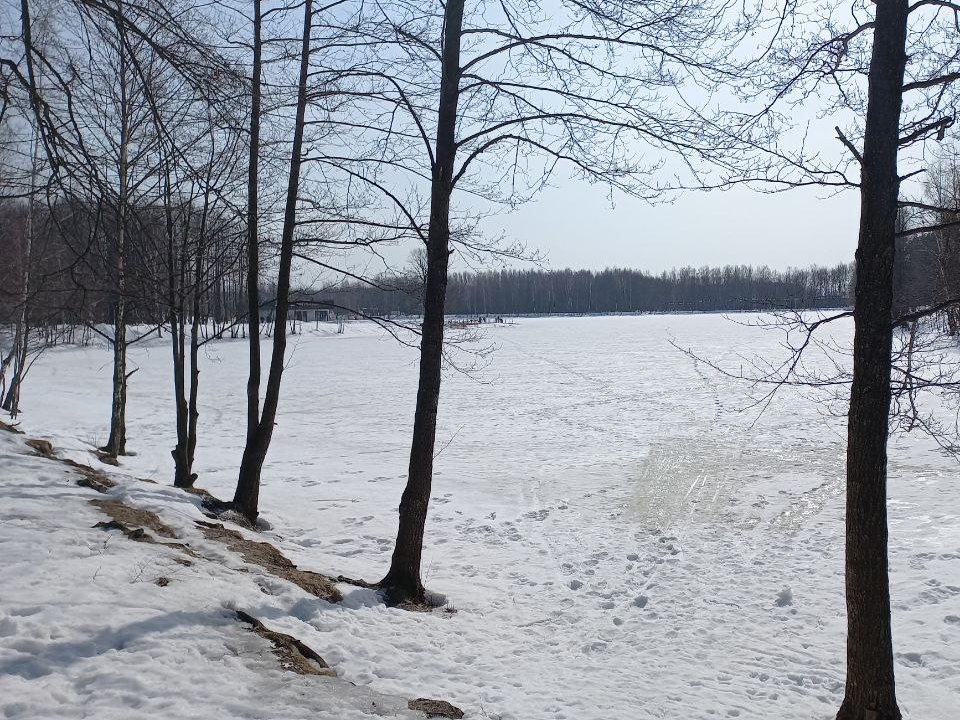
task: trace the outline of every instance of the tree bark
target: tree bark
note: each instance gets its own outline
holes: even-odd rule
[[[174,482],[175,487],[188,487],[192,484],[189,479],[190,471],[187,456],[188,430],[187,405],[184,386],[185,376],[185,334],[182,295],[184,291],[182,271],[179,286],[177,280],[177,256],[175,248],[171,179],[169,166],[165,162],[164,193],[165,229],[167,242],[168,320],[170,327],[170,332],[173,367],[175,418],[177,442],[172,454],[175,463]],[[181,255],[181,263],[186,259]]]
[[[10,383],[6,394],[2,400],[2,410],[9,413],[13,418],[19,414],[20,406],[20,393],[24,375],[26,371],[28,354],[30,327],[26,304],[24,304],[16,326],[14,343],[10,354],[13,359],[13,369]],[[26,298],[22,302],[26,303]]]
[[[892,303],[896,221],[899,186],[897,162],[908,9],[907,0],[877,0],[861,177],[861,215],[856,267],[854,355],[847,442],[846,591],[848,622],[846,693],[837,720],[900,720],[901,715],[896,701],[891,627],[887,546],[888,538],[886,498],[888,421],[891,398]]]
[[[206,237],[209,212],[209,179],[205,194],[197,245],[193,281],[194,286],[192,300],[192,317],[190,339],[190,379],[188,409],[187,462],[190,471],[189,478],[189,487],[193,485],[197,477],[192,470],[196,452],[199,412],[198,407],[200,330],[201,302],[202,295],[207,293],[206,277],[204,272],[206,253]]]
[[[14,361],[9,391],[2,399],[2,409],[15,418],[19,413],[21,389],[28,366],[29,347],[31,327],[30,307],[35,225],[35,198],[37,190],[38,161],[37,154],[37,141],[34,137],[31,148],[31,171],[30,194],[27,216],[26,231],[24,237],[25,247],[22,259],[20,305],[16,326],[14,344],[9,357]],[[9,358],[4,364],[4,370],[9,362]],[[4,374],[0,370],[0,378]]]
[[[464,0],[448,0],[445,8],[438,121],[431,185],[431,210],[427,241],[427,269],[425,286],[418,390],[407,483],[400,502],[397,540],[388,572],[379,584],[391,602],[423,602],[425,598],[421,577],[422,546],[432,482],[436,427],[441,380],[445,306],[450,248],[450,200],[453,188],[453,171],[457,147],[456,135],[460,74],[460,50]]]
[[[289,294],[303,143],[312,23],[312,0],[305,0],[304,20],[296,113],[284,217],[281,239],[280,260],[277,284],[272,353],[262,411],[252,436],[248,436],[241,463],[233,507],[254,524],[257,517],[262,468],[272,437],[277,411],[286,344],[286,325],[289,302]]]
[[[117,457],[126,453],[126,431],[125,414],[127,394],[126,286],[125,267],[126,243],[126,227],[129,135],[129,111],[126,89],[126,61],[122,46],[120,51],[120,84],[121,120],[118,169],[118,199],[116,213],[116,296],[114,308],[113,377],[111,405],[110,434],[106,445],[103,449],[109,456]]]
[[[259,399],[261,370],[260,347],[259,282],[258,176],[260,145],[262,50],[262,13],[260,0],[254,0],[253,39],[253,55],[248,173],[247,224],[247,295],[249,366],[247,389],[247,444],[254,437],[259,421]]]

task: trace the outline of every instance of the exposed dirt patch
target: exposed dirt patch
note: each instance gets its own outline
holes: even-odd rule
[[[53,447],[49,441],[40,439],[28,439],[24,443],[33,449],[38,455],[49,458],[55,459],[55,455]]]
[[[431,613],[438,609],[448,605],[446,596],[424,589],[422,596],[418,598],[412,597],[395,587],[378,584],[366,584],[362,587],[369,587],[380,590],[381,596],[387,606],[411,612],[426,613]]]
[[[410,612],[425,613],[431,613],[436,609],[435,606],[425,603],[415,602],[411,600],[407,600],[397,603],[392,603],[388,600],[387,604],[393,607]]]
[[[38,455],[63,463],[79,471],[82,476],[76,483],[83,487],[88,487],[97,491],[103,493],[116,486],[116,482],[98,470],[66,458],[59,457],[49,441],[37,439],[25,440],[25,444],[34,449]],[[103,463],[114,466],[118,466],[117,459],[99,450],[93,454]],[[154,480],[146,478],[136,478],[142,482],[157,484]]]
[[[65,464],[78,471],[82,477],[76,481],[79,486],[90,488],[98,492],[105,493],[116,486],[116,482],[101,472],[90,467],[65,458],[57,456],[52,445],[49,441],[40,439],[28,439],[24,443],[34,450],[37,455]]]
[[[0,430],[10,432],[16,434],[25,434],[21,429],[20,431],[16,425],[9,424],[1,420],[0,421]]]
[[[281,666],[290,671],[305,675],[336,676],[336,671],[331,668],[318,653],[295,637],[268,629],[261,621],[241,610],[237,610],[236,614],[240,620],[251,625],[254,632],[271,642],[274,647],[274,653],[278,656]]]
[[[81,474],[81,478],[77,480],[77,485],[89,488],[101,493],[105,493],[116,486],[116,482],[104,474],[94,469],[71,460],[59,458],[53,458],[64,464],[68,465],[75,469]]]
[[[205,505],[209,502],[214,503],[220,503],[224,505],[228,504],[220,501],[208,491],[206,489],[194,486],[185,487],[178,488],[186,492],[197,496],[201,498],[201,502]]]
[[[166,546],[180,551],[192,557],[200,556],[186,544],[178,542],[167,542],[157,539],[156,535],[165,538],[178,538],[176,532],[166,524],[153,512],[129,506],[117,500],[96,498],[89,501],[91,505],[95,506],[110,517],[110,521],[97,523],[93,526],[109,530],[119,530],[130,540]],[[190,561],[185,560],[182,564],[190,565]],[[148,528],[152,533],[148,532],[144,528]]]
[[[464,717],[464,712],[447,701],[424,698],[419,698],[408,702],[408,708],[412,710],[424,712],[429,717],[444,717],[459,720]]]
[[[259,566],[279,577],[295,584],[314,596],[330,602],[339,602],[344,598],[336,587],[333,580],[325,575],[311,571],[300,569],[271,544],[249,540],[236,531],[225,527],[221,524],[196,521],[206,538],[220,542],[241,555],[245,561]]]
[[[87,487],[101,493],[107,493],[111,488],[115,487],[115,483],[107,477],[91,471],[89,474],[83,474],[81,478],[77,480],[77,485],[83,487]]]
[[[248,529],[255,531],[257,528],[252,525],[241,515],[232,511],[232,503],[220,499],[215,496],[206,489],[194,486],[179,488],[200,498],[201,504],[201,508],[205,515],[213,519],[225,519],[240,525]]]
[[[174,538],[178,537],[175,531],[161,520],[158,515],[150,511],[132,507],[117,500],[96,498],[88,502],[104,512],[117,522],[127,526],[135,526],[149,529],[161,537]]]
[[[96,490],[97,492],[106,493],[117,483],[104,474],[92,468],[74,461],[57,456],[52,445],[49,441],[40,439],[28,439],[24,443],[34,450],[37,455],[65,464],[76,470],[81,474],[81,478],[76,481],[78,485]]]
[[[118,467],[119,463],[118,458],[102,450],[97,450],[95,453],[96,456],[102,463],[116,467]]]

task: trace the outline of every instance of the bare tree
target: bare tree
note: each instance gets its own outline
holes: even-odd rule
[[[262,33],[263,18],[260,0],[253,0],[252,72],[250,90],[250,102],[247,201],[247,236],[246,245],[247,279],[246,284],[249,357],[247,400],[246,444],[254,442],[260,419],[260,314],[259,291],[260,276],[259,261],[260,254],[259,235],[259,174],[263,38]],[[245,498],[241,499],[254,515],[257,511],[259,491],[259,478],[255,488],[244,489]],[[240,494],[239,483],[236,494]]]
[[[279,258],[272,352],[262,411],[258,415],[251,431],[249,426],[232,507],[254,524],[258,514],[260,477],[272,437],[278,405],[286,344],[286,326],[289,302],[290,278],[294,248],[307,104],[312,32],[314,17],[312,0],[305,0],[293,134]],[[251,300],[249,304],[250,319],[251,367],[248,389],[248,412],[252,412],[250,403],[259,395],[259,356],[254,360],[254,353],[259,354],[259,343],[254,341],[260,330],[254,327],[252,314],[256,312],[256,321],[259,325],[259,303]],[[257,231],[255,223],[249,231],[250,253],[247,261],[253,266]],[[251,170],[250,190],[251,194],[250,206],[256,218],[256,179]],[[254,141],[255,133],[251,132],[251,166],[255,165],[258,148]],[[252,118],[259,115],[258,101],[259,91],[255,88]],[[255,20],[255,33],[259,39],[259,25]],[[251,118],[251,129],[255,128],[258,121]],[[256,291],[248,283],[248,293]],[[259,56],[255,56],[255,64],[259,63]],[[253,86],[258,87],[256,78]]]
[[[910,198],[909,179],[924,171],[924,147],[943,139],[954,121],[960,57],[956,23],[957,5],[936,1],[878,0],[871,4],[856,2],[839,6],[785,5],[764,22],[762,14],[751,23],[768,31],[765,57],[748,66],[747,101],[758,104],[734,138],[763,152],[741,160],[740,180],[759,180],[779,189],[808,185],[860,191],[861,212],[856,264],[854,310],[809,318],[796,315],[774,324],[798,336],[789,357],[781,363],[763,363],[752,380],[768,388],[759,400],[768,402],[778,387],[790,385],[849,388],[847,401],[846,594],[848,627],[845,694],[838,720],[897,720],[901,717],[895,690],[887,548],[887,442],[891,424],[907,413],[915,391],[935,387],[916,364],[918,346],[912,332],[895,346],[898,324],[913,322],[944,308],[939,302],[898,316],[893,313],[897,240],[936,230],[938,226],[898,227],[898,210],[905,208],[950,212]],[[834,129],[846,156],[840,160],[809,150],[801,136],[792,147],[789,111],[814,99],[853,121]],[[850,371],[837,364],[831,373],[810,378],[801,358],[812,347],[835,348],[817,340],[817,331],[834,320],[853,316],[855,327]]]
[[[561,2],[547,9],[531,3],[450,1],[433,5],[395,0],[359,8],[343,26],[353,45],[368,52],[350,74],[358,111],[342,122],[343,144],[314,150],[308,158],[381,199],[365,220],[342,218],[353,227],[363,227],[374,241],[411,242],[424,248],[426,259],[419,381],[406,488],[401,499],[397,541],[388,572],[379,584],[392,602],[425,601],[420,569],[425,526],[431,489],[444,347],[444,317],[450,258],[454,254],[469,263],[483,257],[525,256],[524,248],[485,239],[476,231],[479,216],[503,206],[513,206],[536,194],[558,169],[644,197],[659,197],[664,184],[653,179],[662,155],[679,153],[693,162],[718,157],[699,114],[671,110],[682,105],[682,88],[724,76],[719,29],[723,8],[679,2]],[[635,159],[640,148],[659,157],[648,165]]]

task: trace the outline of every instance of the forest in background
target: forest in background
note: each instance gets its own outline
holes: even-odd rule
[[[599,314],[612,313],[747,311],[777,309],[809,309],[843,307],[850,305],[852,265],[842,264],[830,268],[814,266],[806,269],[773,270],[764,266],[686,267],[656,274],[637,269],[611,268],[598,271],[585,270],[507,269],[451,273],[447,288],[447,313],[455,315]],[[420,314],[420,283],[415,273],[382,277],[372,283],[351,283],[319,293],[341,306],[362,309],[369,314]]]
[[[391,564],[376,586],[388,603],[426,604],[421,563],[437,446],[437,417],[448,338],[445,316],[452,313],[569,312],[734,309],[791,298],[843,307],[812,321],[801,312],[784,320],[794,357],[783,365],[760,362],[755,387],[816,384],[840,388],[849,418],[846,468],[847,680],[839,720],[898,720],[887,557],[886,450],[890,428],[936,430],[917,395],[956,392],[960,369],[943,359],[941,330],[956,335],[960,292],[954,268],[960,205],[956,147],[945,142],[960,109],[959,7],[951,2],[732,4],[673,0],[558,0],[552,5],[504,0],[239,4],[109,0],[21,0],[0,5],[0,191],[4,214],[0,383],[5,409],[17,416],[21,387],[40,352],[79,326],[109,344],[113,360],[109,437],[100,451],[113,462],[126,455],[129,344],[161,329],[171,348],[174,485],[191,488],[198,433],[199,352],[212,316],[222,315],[215,335],[244,328],[249,350],[245,439],[233,501],[220,504],[256,528],[261,478],[278,415],[288,329],[300,296],[291,294],[291,271],[299,262],[316,269],[323,296],[366,286],[391,295],[350,301],[385,313],[400,309],[402,295],[421,316],[405,325],[419,339],[420,359],[410,455]],[[735,273],[694,271],[664,285],[638,274],[495,271],[470,278],[456,269],[534,261],[523,246],[479,233],[479,217],[526,202],[553,181],[558,167],[617,192],[652,201],[688,190],[752,186],[773,192],[800,186],[859,192],[861,213],[854,283],[830,299],[820,285],[747,282]],[[852,371],[837,363],[836,376],[806,376],[802,355],[825,323],[853,317]],[[389,267],[383,247],[419,249],[410,268]],[[273,305],[268,354],[261,351],[261,307]]]

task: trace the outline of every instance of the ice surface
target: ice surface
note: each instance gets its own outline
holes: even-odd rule
[[[523,319],[515,326],[488,326],[488,340],[500,346],[479,378],[448,371],[441,399],[434,491],[426,537],[423,580],[458,611],[423,615],[384,608],[370,591],[350,588],[341,607],[320,607],[271,584],[259,597],[284,632],[304,633],[345,680],[400,697],[445,697],[474,716],[506,720],[713,717],[830,718],[842,697],[845,624],[843,593],[843,419],[826,416],[798,394],[785,393],[760,419],[734,412],[744,404],[743,388],[721,380],[670,347],[667,338],[717,360],[736,363],[754,351],[777,352],[779,339],[713,316]],[[268,538],[305,568],[376,580],[387,570],[406,467],[415,395],[416,353],[360,322],[343,335],[306,333],[293,340],[261,500]],[[154,660],[136,651],[140,669],[129,665],[130,648],[153,637],[180,637],[184,624],[223,643],[222,601],[235,592],[220,585],[210,599],[161,593],[155,627],[125,630],[125,604],[99,625],[60,620],[69,636],[57,642],[41,635],[70,612],[24,579],[1,596],[0,649],[21,655],[18,673],[3,676],[0,698],[32,707],[74,708],[96,690],[97,716],[152,687],[154,715],[170,716],[184,709],[180,696],[218,661],[249,693],[225,702],[234,715],[266,682],[279,685],[275,713],[315,718],[295,702],[294,682],[272,675],[240,645],[214,662],[186,639]],[[891,442],[891,569],[898,691],[906,718],[950,718],[960,702],[960,519],[956,466],[920,437]],[[107,437],[110,371],[106,348],[58,349],[39,359],[24,390],[24,426],[78,456]],[[201,375],[198,484],[228,498],[232,491],[243,438],[246,346],[238,340],[207,344]],[[123,460],[123,472],[170,482],[173,436],[168,347],[153,343],[129,351],[139,372],[131,378],[128,438],[138,456]],[[78,539],[62,587],[90,586],[97,566],[86,530],[93,514],[71,520],[63,532]],[[4,505],[4,529],[42,512]],[[82,662],[56,664],[47,646],[62,641]],[[46,497],[51,490],[32,465],[19,475],[44,486],[22,491]],[[93,585],[138,587],[127,577],[98,578]],[[38,624],[12,611],[32,604],[40,608]],[[163,510],[171,501],[162,493],[137,500]],[[34,540],[29,557],[48,552],[44,538]],[[848,339],[849,324],[835,331]],[[787,588],[790,604],[778,605]]]

